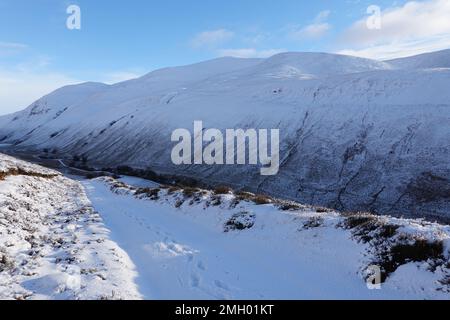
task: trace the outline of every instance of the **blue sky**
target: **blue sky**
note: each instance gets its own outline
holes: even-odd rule
[[[408,55],[450,47],[450,23],[436,19],[449,20],[449,0],[426,0],[413,3],[409,1],[359,0],[332,1],[272,0],[128,0],[80,0],[76,1],[60,0],[0,0],[0,114],[21,109],[43,94],[65,84],[87,81],[101,81],[111,83],[135,77],[160,67],[182,65],[227,55],[242,57],[265,57],[284,51],[321,51],[345,53],[380,59]],[[73,3],[81,8],[81,30],[70,30],[66,27],[67,7]],[[385,20],[380,30],[368,30],[366,24],[369,15],[366,10],[375,3],[381,10],[381,21]]]

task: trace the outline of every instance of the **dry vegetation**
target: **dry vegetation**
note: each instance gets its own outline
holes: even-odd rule
[[[229,194],[233,193],[233,190],[231,188],[224,186],[220,186],[214,189],[214,194],[218,195],[222,195]]]
[[[370,264],[375,264],[380,266],[382,271],[382,280],[383,282],[402,265],[411,262],[418,262],[429,261],[435,264],[441,265],[445,262],[444,255],[444,248],[442,240],[429,240],[417,235],[398,232],[401,226],[389,222],[386,218],[367,213],[356,213],[352,214],[346,213],[344,222],[339,226],[351,230],[354,237],[359,241],[370,244],[373,251],[374,259]]]
[[[57,176],[57,174],[44,174],[35,172],[27,171],[24,170],[20,168],[16,168],[18,169],[9,169],[8,171],[4,172],[0,172],[0,181],[5,179],[6,177],[11,176],[18,176],[20,175],[37,177],[42,178],[53,178]]]

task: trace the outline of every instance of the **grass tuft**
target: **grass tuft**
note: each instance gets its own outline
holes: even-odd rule
[[[234,191],[232,189],[226,186],[219,186],[214,189],[214,194],[219,195],[223,195],[230,194]]]

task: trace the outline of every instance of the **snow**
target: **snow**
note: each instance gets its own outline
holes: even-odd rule
[[[222,206],[204,206],[209,195],[204,195],[202,200],[192,205],[186,201],[180,206],[174,206],[181,194],[168,195],[161,191],[161,198],[153,201],[134,196],[133,188],[119,187],[120,192],[115,192],[114,180],[101,178],[83,182],[94,207],[101,213],[106,225],[111,231],[111,237],[125,250],[136,265],[139,275],[136,281],[143,296],[148,299],[408,299],[448,298],[448,294],[437,291],[433,284],[444,274],[432,274],[424,268],[415,271],[414,278],[419,278],[418,282],[413,281],[410,267],[400,268],[381,290],[369,290],[359,272],[367,251],[366,245],[355,242],[349,232],[335,228],[340,219],[337,213],[319,214],[311,209],[300,212],[283,213],[272,205],[261,206],[245,203],[230,210],[231,196],[222,196]],[[224,232],[225,223],[237,212],[252,212],[256,221],[249,230]],[[318,229],[302,229],[302,225],[312,217],[319,217],[325,221]],[[427,290],[420,290],[423,285]]]
[[[0,173],[22,169],[23,171],[30,172],[42,175],[60,175],[60,173],[56,171],[32,164],[28,162],[17,159],[8,155],[0,154]]]
[[[415,56],[405,58],[397,59],[386,61],[386,63],[396,68],[411,69],[446,69],[450,68],[450,50],[444,50],[436,52],[423,54]]]
[[[141,298],[133,280],[136,276],[135,267],[125,252],[109,239],[109,230],[105,228],[101,218],[92,208],[80,183],[61,176],[50,178],[41,178],[21,175],[8,177],[0,183],[0,299],[39,299],[137,299]],[[19,161],[14,162],[11,158],[0,154],[0,164],[4,167],[19,167],[30,172],[47,172],[46,169]]]
[[[231,214],[225,210],[205,210],[201,208],[176,210],[172,207],[146,201],[138,201],[131,195],[113,195],[107,185],[100,181],[83,182],[96,209],[102,213],[106,224],[112,231],[112,237],[129,253],[132,260],[136,263],[140,277],[138,278],[139,288],[146,298],[157,299],[288,299],[321,297],[320,292],[314,293],[314,287],[322,287],[329,281],[331,286],[348,286],[347,280],[360,290],[365,285],[355,276],[351,278],[351,271],[344,278],[331,275],[324,279],[325,272],[319,274],[315,269],[317,265],[322,265],[328,270],[325,256],[311,253],[308,260],[301,254],[292,254],[305,252],[302,248],[312,245],[303,239],[285,237],[286,225],[281,221],[271,221],[272,216],[258,222],[253,232],[238,234],[224,234],[223,229],[224,220]],[[319,252],[325,248],[321,247],[330,240],[344,245],[351,243],[345,234],[336,232],[317,239],[314,248]],[[358,262],[351,249],[336,261],[336,266],[340,263],[349,270]],[[262,217],[271,213],[262,212]],[[276,224],[267,226],[268,221]],[[293,246],[285,245],[292,241]]]
[[[281,211],[277,204],[258,205],[250,201],[238,201],[233,193],[217,195],[211,191],[198,189],[189,197],[185,191],[178,188],[157,187],[156,183],[132,177],[123,177],[118,180],[108,177],[77,181],[69,179],[51,170],[0,154],[0,163],[5,173],[12,168],[21,168],[21,175],[7,176],[0,183],[0,299],[260,299],[449,299],[450,289],[440,282],[450,276],[450,271],[445,265],[430,261],[405,263],[389,276],[380,290],[369,290],[362,275],[372,261],[375,248],[369,243],[363,243],[348,229],[341,227],[346,218],[337,212],[290,203],[291,211]],[[422,221],[383,217],[386,222],[399,226],[398,235],[390,240],[395,241],[407,236],[443,242],[446,260],[450,255],[450,226]],[[36,172],[47,173],[48,177],[32,176]]]
[[[295,78],[297,75],[300,79],[317,78],[334,75],[339,75],[357,73],[379,70],[388,70],[393,68],[387,63],[381,62],[373,60],[349,56],[323,53],[281,53],[269,58],[260,64],[254,67],[255,71],[249,71],[252,73],[280,78]]]
[[[382,213],[434,219],[449,216],[450,204],[448,196],[450,175],[448,163],[450,124],[450,71],[448,63],[450,50],[389,62],[323,53],[284,53],[265,59],[245,59],[223,58],[188,66],[156,70],[143,77],[109,86],[89,83],[60,89],[40,99],[25,110],[16,114],[0,118],[0,141],[16,144],[15,148],[37,153],[47,149],[71,160],[74,155],[87,155],[90,165],[100,168],[124,165],[141,169],[149,168],[157,173],[187,176],[204,182],[251,188],[255,192],[265,193],[306,203],[353,211],[368,210]],[[259,168],[252,166],[176,166],[172,164],[170,136],[174,129],[193,127],[193,121],[202,120],[206,127],[222,130],[232,128],[280,129],[282,165],[278,176],[270,178],[256,177]],[[416,190],[432,195],[427,202],[422,201]],[[427,173],[438,179],[427,179]],[[415,60],[425,61],[416,66]]]
[[[128,176],[121,176],[121,177],[117,179],[119,181],[131,186],[141,188],[154,188],[159,186],[158,184],[149,180],[144,179],[136,177]]]

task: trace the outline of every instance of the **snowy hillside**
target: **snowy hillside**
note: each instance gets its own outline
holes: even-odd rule
[[[106,224],[112,228],[112,235],[136,263],[139,274],[139,287],[145,291],[144,296],[156,298],[241,299],[448,299],[450,295],[449,279],[450,275],[450,227],[444,225],[363,214],[341,214],[322,208],[315,208],[259,195],[232,191],[222,187],[212,191],[193,188],[158,186],[151,188],[139,188],[119,182],[111,177],[83,182],[95,208],[102,213]],[[364,280],[369,276],[367,266],[380,265],[382,272],[381,290],[369,290]]]
[[[448,50],[444,50],[432,53],[428,53],[406,58],[390,60],[385,62],[396,68],[407,69],[421,69],[444,68],[450,68],[450,49]]]
[[[280,78],[298,77],[300,79],[308,77],[317,78],[333,75],[339,75],[379,70],[388,70],[392,67],[389,64],[372,60],[341,55],[335,55],[323,53],[283,53],[275,56],[262,62],[252,69],[249,73],[253,75],[268,76]]]
[[[53,171],[0,155],[1,172],[16,172],[10,168],[23,168],[22,173],[3,175],[0,183],[0,298],[21,299],[261,299],[448,299],[450,292],[450,230],[448,226],[416,220],[408,220],[362,214],[341,214],[330,210],[243,192],[235,192],[224,187],[213,190],[161,185],[125,177],[119,180],[108,177],[78,181],[70,180]],[[380,290],[368,290],[365,279],[370,276],[367,270],[370,265],[378,265],[382,270]]]
[[[80,183],[70,180],[53,171],[0,154],[0,299],[134,299],[141,297],[133,280],[135,276],[134,266],[125,253],[113,242],[109,239],[109,234],[100,217],[93,209]]]
[[[157,70],[141,78],[109,86],[93,83],[63,88],[42,98],[23,111],[0,119],[0,143],[10,143],[16,149],[71,160],[75,157],[85,159],[83,165],[100,168],[126,165],[134,168],[151,170],[160,174],[187,176],[211,185],[225,184],[233,187],[292,199],[305,203],[352,211],[362,210],[402,216],[450,219],[450,169],[448,161],[450,153],[450,70],[448,66],[450,50],[401,60],[382,62],[346,56],[320,53],[284,53],[265,59],[244,59],[222,58],[189,66]],[[173,166],[170,158],[172,130],[179,128],[192,129],[194,120],[202,120],[206,128],[279,128],[281,136],[281,164],[279,176],[261,177],[256,166]]]

